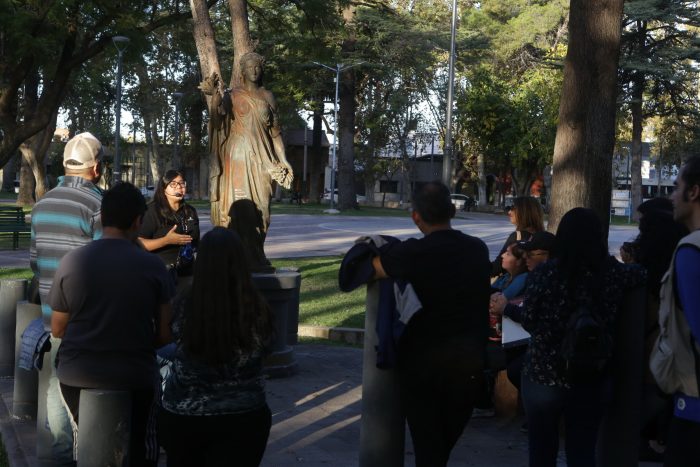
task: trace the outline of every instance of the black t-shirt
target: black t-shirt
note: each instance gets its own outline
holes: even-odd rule
[[[473,344],[479,348],[485,347],[487,340],[491,266],[487,248],[483,241],[456,230],[439,230],[419,239],[410,239],[388,247],[381,255],[381,265],[390,277],[409,281],[413,286],[424,308],[411,319],[402,339],[402,345],[409,345],[419,352],[422,345],[448,338],[457,337]]]
[[[169,302],[173,294],[172,284],[165,267],[159,259],[131,242],[121,239],[100,239],[67,254],[60,263],[49,296],[49,303],[53,310],[70,313],[69,320],[58,354],[58,377],[62,383],[77,387],[123,389],[151,388],[157,376],[155,353],[155,322],[161,305]]]
[[[172,217],[169,221],[163,222],[157,211],[158,208],[155,202],[151,202],[145,214],[139,236],[148,239],[155,239],[164,237],[174,225],[178,225],[176,232],[180,234],[185,234],[184,227],[187,226],[187,233],[193,237],[192,246],[196,248],[200,239],[199,221],[195,208],[184,202],[176,213],[172,213]],[[180,249],[180,245],[165,245],[167,246],[151,251],[155,253],[169,266],[174,264]]]

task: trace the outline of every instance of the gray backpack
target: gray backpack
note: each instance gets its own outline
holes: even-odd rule
[[[700,360],[700,348],[693,338],[687,321],[680,306],[676,301],[674,286],[675,257],[679,247],[683,245],[694,245],[700,249],[700,231],[696,231],[680,240],[668,270],[663,277],[660,293],[659,324],[660,332],[650,357],[650,369],[660,389],[667,394],[673,394],[679,392],[692,397],[699,397],[698,383]]]

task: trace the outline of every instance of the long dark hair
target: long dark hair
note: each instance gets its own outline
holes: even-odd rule
[[[578,207],[566,212],[560,222],[556,234],[556,249],[560,273],[568,285],[570,290],[583,279],[586,273],[592,273],[594,278],[600,278],[600,274],[609,256],[601,222],[596,213],[590,209]]]
[[[522,196],[514,198],[512,208],[515,212],[517,225],[516,226],[517,230],[522,231],[526,231],[533,233],[544,231],[544,213],[540,201],[535,198],[527,196]]]
[[[172,181],[179,176],[185,181],[185,176],[183,172],[173,169],[169,169],[160,179],[155,190],[153,202],[156,206],[156,210],[160,223],[170,225],[181,222],[176,215],[176,212],[172,210],[165,194],[165,190]],[[178,211],[182,211],[185,217],[191,216],[193,208],[183,200]]]
[[[659,209],[647,209],[639,220],[639,234],[635,241],[636,249],[636,262],[647,268],[648,276],[648,290],[653,296],[658,297],[660,289],[660,282],[670,263],[678,241],[688,233],[687,229],[682,225],[674,221],[672,211]]]
[[[221,227],[215,227],[202,238],[194,266],[194,274],[191,294],[184,308],[182,339],[183,348],[186,353],[204,362],[215,365],[226,364],[241,353],[246,353],[265,346],[273,334],[271,313],[269,307],[252,283],[251,273],[241,240],[235,232]]]

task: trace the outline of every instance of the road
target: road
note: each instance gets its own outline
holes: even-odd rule
[[[422,236],[407,213],[405,217],[363,217],[336,215],[297,215],[285,214],[273,215],[265,246],[266,255],[270,258],[280,258],[337,255],[343,255],[359,236],[381,234],[391,235],[401,239]],[[487,244],[492,260],[496,256],[513,227],[506,216],[484,213],[459,213],[457,218],[453,220],[453,227],[466,233],[480,238]],[[613,226],[610,230],[609,241],[610,253],[617,255],[621,244],[637,235],[637,228],[633,226]],[[28,250],[0,251],[0,266],[9,267],[28,267]],[[202,235],[212,228],[207,212],[200,212],[200,224]]]

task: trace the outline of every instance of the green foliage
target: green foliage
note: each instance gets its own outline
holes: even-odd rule
[[[700,14],[696,2],[677,0],[630,0],[625,3],[621,48],[620,69],[621,99],[627,107],[633,102],[643,101],[643,117],[674,114],[680,118],[696,113],[697,105],[697,73],[696,64],[700,56],[700,39],[697,33],[700,23]]]
[[[532,69],[523,74],[517,87],[495,76],[487,68],[479,68],[470,75],[467,86],[457,96],[457,124],[459,138],[464,145],[464,149],[486,157],[488,167],[497,174],[514,172],[521,177],[519,185],[523,190],[542,167],[551,163],[556,132],[559,97],[558,91],[561,87],[561,75],[556,69]]]

